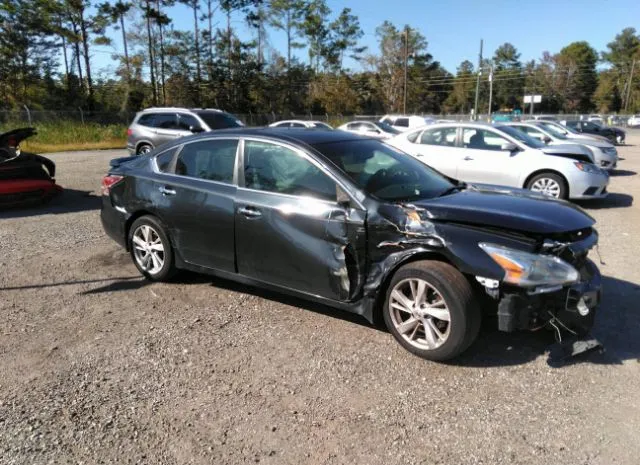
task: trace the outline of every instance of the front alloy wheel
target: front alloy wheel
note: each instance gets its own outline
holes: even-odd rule
[[[445,342],[449,335],[451,317],[445,301],[439,292],[427,282],[418,278],[410,278],[399,282],[393,289],[390,295],[389,305],[391,310],[391,319],[396,329],[408,343],[419,349],[430,350],[438,348]]]
[[[558,199],[560,192],[561,188],[557,181],[553,179],[549,178],[541,178],[532,184],[531,190],[535,192],[539,192],[545,195],[553,197]]]
[[[388,329],[399,343],[407,350],[425,359],[440,361],[451,359],[466,350],[475,339],[479,331],[481,314],[470,283],[457,269],[447,263],[426,260],[413,262],[403,266],[394,274],[387,289],[383,310],[384,321]]]
[[[526,187],[532,191],[537,192],[550,197],[558,199],[566,199],[568,192],[564,180],[559,175],[552,173],[541,173],[532,178],[528,183]]]

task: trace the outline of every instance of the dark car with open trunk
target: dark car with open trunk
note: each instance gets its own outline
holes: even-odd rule
[[[371,322],[383,320],[391,333],[407,350],[427,359],[443,360],[455,357],[470,346],[478,334],[483,307],[497,312],[500,331],[531,330],[546,326],[563,335],[582,336],[590,331],[600,296],[600,273],[586,255],[599,239],[592,218],[575,205],[524,191],[466,185],[441,175],[410,156],[379,141],[340,131],[261,129],[239,129],[186,137],[141,157],[114,159],[103,183],[102,223],[107,233],[129,251],[138,270],[150,280],[168,280],[177,269],[188,269],[295,295],[362,315]]]

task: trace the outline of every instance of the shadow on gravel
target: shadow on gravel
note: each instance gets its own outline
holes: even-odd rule
[[[210,283],[214,287],[244,294],[248,294],[287,305],[311,311],[334,318],[350,322],[376,330],[384,331],[384,329],[372,325],[361,316],[342,310],[296,297],[239,283],[225,279],[189,272],[181,272],[174,281],[178,283]]]
[[[7,209],[0,209],[0,219],[7,218],[19,218],[43,215],[71,213],[92,210],[98,210],[101,206],[101,197],[93,194],[89,191],[84,191],[72,189],[65,189],[64,192],[47,203]]]
[[[637,303],[640,299],[640,285],[610,277],[603,277],[603,300],[598,311],[593,332],[594,337],[603,345],[605,351],[593,351],[578,355],[559,365],[559,367],[582,363],[605,364],[620,364],[627,360],[640,361],[640,307]],[[475,367],[493,367],[517,365],[527,363],[549,352],[551,345],[555,342],[553,333],[549,331],[504,333],[497,330],[497,322],[495,318],[485,318],[480,334],[476,342],[459,358],[449,363],[453,365]]]
[[[131,277],[123,277],[111,278],[88,280],[79,280],[54,283],[37,284],[20,286],[8,287],[0,288],[0,291],[15,290],[37,289],[53,287],[74,285],[104,282],[108,281],[125,282],[129,280],[139,279],[141,276],[133,276]]]
[[[584,200],[575,203],[586,209],[595,209],[618,208],[626,208],[632,206],[634,198],[633,196],[627,194],[617,193],[610,193],[607,197],[602,199]]]
[[[115,281],[100,287],[85,291],[80,294],[87,295],[97,294],[109,292],[136,290],[154,283],[140,276],[130,278],[126,278],[120,281],[110,280],[108,281]]]
[[[628,170],[615,170],[611,172],[610,171],[611,176],[616,177],[621,177],[632,176],[637,174],[637,172]]]

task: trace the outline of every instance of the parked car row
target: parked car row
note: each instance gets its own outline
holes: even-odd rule
[[[528,189],[561,199],[582,199],[604,197],[609,179],[606,172],[617,168],[618,157],[616,148],[604,138],[612,128],[603,128],[596,135],[588,133],[594,123],[583,121],[567,121],[563,124],[542,118],[533,121],[494,123],[495,124],[442,122],[416,115],[386,115],[378,121],[355,120],[340,126],[337,130],[384,140],[450,177],[464,182],[489,184]],[[129,130],[129,149],[131,153],[144,154],[159,145],[190,134],[243,126],[242,122],[232,115],[218,110],[205,109],[153,108],[139,113]],[[289,129],[332,130],[331,126],[321,121],[285,120],[270,124],[272,128]]]

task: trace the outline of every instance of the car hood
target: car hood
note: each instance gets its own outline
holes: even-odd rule
[[[430,220],[464,223],[479,226],[486,226],[535,234],[552,234],[573,231],[589,227],[595,224],[595,220],[580,208],[568,202],[544,197],[526,190],[505,188],[498,186],[476,185],[455,194],[412,202],[412,204],[425,210],[422,218]]]
[[[583,138],[585,139],[580,139],[580,144],[586,145],[603,149],[613,147],[613,145],[605,139],[604,139]]]
[[[593,162],[592,152],[588,148],[583,145],[577,144],[567,144],[563,143],[557,144],[554,143],[541,149],[545,154],[574,159],[578,161],[589,162]]]

